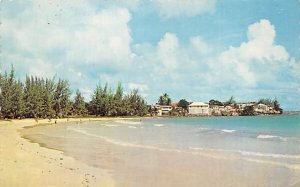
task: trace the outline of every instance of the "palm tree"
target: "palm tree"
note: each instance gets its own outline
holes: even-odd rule
[[[159,97],[158,102],[160,105],[170,105],[171,103],[171,99],[167,93],[164,93],[163,95]]]
[[[229,104],[233,104],[237,102],[234,100],[234,96],[231,96],[229,100]]]

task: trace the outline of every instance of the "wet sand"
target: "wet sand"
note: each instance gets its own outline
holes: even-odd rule
[[[23,127],[35,125],[37,121],[29,119],[23,120],[0,121],[0,187],[31,186],[31,187],[52,186],[111,186],[115,186],[114,181],[111,176],[107,171],[97,168],[89,166],[86,164],[65,155],[62,152],[41,147],[40,144],[32,143],[20,137],[19,130],[23,128]],[[79,121],[79,119],[61,119],[56,122],[61,123],[68,121]],[[49,123],[49,120],[39,120],[39,123]],[[103,120],[102,118],[100,119],[92,119],[95,120]]]

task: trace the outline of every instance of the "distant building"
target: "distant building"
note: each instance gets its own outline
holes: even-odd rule
[[[168,115],[171,110],[172,110],[172,106],[168,105],[160,105],[161,110],[161,114],[164,115]]]
[[[267,105],[263,104],[260,103],[260,104],[255,105],[254,110],[258,113],[269,113],[269,107]]]
[[[155,111],[154,115],[160,116],[164,115],[168,115],[171,110],[172,110],[172,106],[168,105],[161,105],[157,104],[153,106],[152,105],[152,110]]]
[[[188,108],[189,114],[194,115],[209,115],[209,104],[208,104],[201,102],[194,102],[192,103],[188,106]]]

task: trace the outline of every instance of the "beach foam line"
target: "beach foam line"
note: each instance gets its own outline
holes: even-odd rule
[[[218,149],[206,148],[194,147],[190,147],[191,150],[209,151],[214,152],[224,152],[233,153],[237,153],[241,155],[248,156],[265,157],[278,158],[291,159],[300,160],[300,155],[294,155],[284,154],[266,153],[254,152],[250,152],[238,150],[232,150]]]
[[[296,155],[280,154],[265,153],[253,152],[239,151],[240,154],[250,156],[268,157],[277,158],[292,159],[299,159],[300,161],[300,155]]]
[[[294,170],[300,170],[300,165],[298,164],[288,164],[288,163],[262,159],[245,157],[237,157],[236,159],[244,160],[244,161],[270,165],[279,166]],[[239,151],[225,150],[220,149],[200,148],[195,148],[191,147],[190,149],[196,150],[200,150],[204,152],[209,151],[227,152],[244,153],[248,153],[248,155],[255,156],[263,156],[279,158],[285,157],[284,158],[300,159],[300,155],[290,155],[270,154],[256,153]],[[217,159],[234,160],[232,157],[221,156],[217,156],[213,154],[214,155],[209,156],[209,157]],[[197,155],[205,156],[206,155],[200,152],[192,152],[192,154]]]
[[[143,123],[139,121],[135,121],[123,120],[116,120],[113,122],[124,124],[135,125],[139,125]]]
[[[126,147],[130,147],[139,148],[155,150],[169,152],[182,152],[181,150],[175,149],[168,149],[156,147],[154,146],[144,145],[129,143],[116,140],[108,138],[103,136],[97,135],[90,133],[86,132],[86,131],[79,128],[71,128],[71,127],[66,130],[69,130],[83,134],[88,136],[95,137],[99,138],[107,142],[112,144]]]
[[[134,126],[128,126],[128,128],[131,128],[136,129],[138,127]]]
[[[88,135],[86,136],[96,137],[101,139],[109,143],[120,146],[138,148],[161,151],[166,152],[171,152],[184,153],[202,156],[216,159],[229,160],[235,160],[231,157],[220,155],[210,154],[204,151],[213,150],[215,150],[216,149],[202,148],[191,148],[189,149],[199,150],[203,150],[203,152],[192,152],[176,149],[169,149],[146,145],[142,145],[130,143],[120,141],[107,138],[107,137],[97,135],[90,133],[87,132],[79,128],[70,128],[72,127],[66,129],[69,130],[83,134]],[[237,159],[246,160],[244,161],[259,163],[267,164],[285,167],[289,169],[298,170],[300,170],[300,165],[296,164],[289,164],[278,162],[273,161],[256,159],[250,158],[243,158],[245,157],[239,158],[237,156]],[[233,151],[227,150],[218,150],[221,151],[231,152]],[[295,155],[297,159],[299,155]]]
[[[103,126],[110,127],[117,127],[121,125],[110,124],[107,124]]]
[[[255,138],[260,139],[271,139],[276,140],[287,141],[287,138],[281,137],[282,136],[270,135],[266,134],[263,134],[259,135]]]
[[[266,164],[271,165],[284,167],[292,170],[300,170],[300,165],[298,164],[290,164],[279,162],[266,160],[262,160],[249,158],[244,158],[243,160],[250,162],[252,162],[262,164]]]
[[[235,130],[227,129],[223,129],[220,131],[227,133],[233,133],[237,131]]]
[[[152,126],[161,127],[165,126],[165,124],[155,124]]]

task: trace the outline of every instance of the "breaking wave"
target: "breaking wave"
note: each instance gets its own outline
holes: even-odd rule
[[[233,133],[237,130],[226,129],[222,129],[221,131],[225,133]]]
[[[285,138],[280,136],[270,135],[264,134],[260,134],[262,135],[259,135],[255,138],[259,139],[263,139],[276,140],[287,141],[287,138]]]
[[[128,126],[128,128],[133,128],[134,129],[138,127],[134,126]]]
[[[116,120],[113,122],[124,124],[135,125],[139,125],[143,123],[139,121],[135,121],[123,120]]]
[[[296,155],[282,154],[264,153],[258,152],[251,152],[239,150],[234,150],[216,149],[207,148],[195,147],[190,147],[191,150],[209,151],[212,152],[222,152],[233,153],[237,153],[244,156],[248,156],[263,157],[278,158],[291,159],[300,160],[300,155]]]
[[[166,126],[163,124],[154,124],[154,126],[159,127]]]
[[[103,126],[110,127],[117,127],[121,125],[110,124],[105,125]]]

